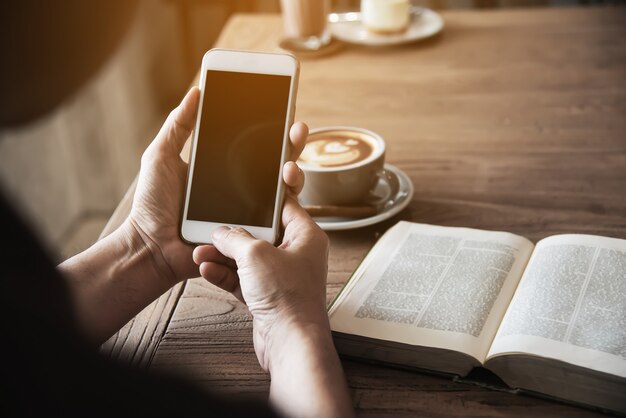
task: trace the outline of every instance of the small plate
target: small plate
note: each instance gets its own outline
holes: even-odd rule
[[[349,12],[349,19],[329,19],[329,24],[332,35],[337,39],[349,43],[373,46],[385,46],[402,44],[412,42],[432,36],[441,31],[444,25],[442,17],[437,13],[431,9],[423,8],[419,14],[413,17],[409,26],[405,31],[395,34],[376,34],[369,31],[364,27],[361,21],[359,12]]]
[[[411,201],[414,191],[413,185],[409,177],[400,169],[388,163],[383,167],[390,173],[396,176],[398,183],[398,188],[383,206],[382,211],[376,215],[365,218],[355,219],[350,218],[328,217],[322,217],[314,218],[315,222],[324,230],[328,231],[354,229],[367,226],[381,222],[394,216],[404,209]],[[388,190],[390,186],[386,181],[380,180],[373,194],[384,196]]]

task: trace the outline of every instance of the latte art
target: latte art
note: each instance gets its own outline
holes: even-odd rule
[[[362,128],[346,126],[331,127],[314,129],[310,133],[305,147],[298,161],[300,167],[304,173],[306,178],[304,187],[299,197],[300,202],[313,205],[344,206],[360,206],[368,203],[374,189],[382,178],[384,170],[385,146],[384,140],[376,133]]]
[[[345,166],[360,162],[371,156],[373,152],[373,144],[367,140],[350,132],[327,132],[316,137],[312,136],[307,143],[300,157],[299,161],[306,165],[320,167],[332,167]]]

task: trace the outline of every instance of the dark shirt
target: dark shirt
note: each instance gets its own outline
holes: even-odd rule
[[[2,275],[0,288],[2,345],[4,349],[1,384],[0,416],[73,417],[110,417],[131,416],[135,417],[222,416],[236,417],[263,416],[275,416],[266,403],[251,400],[229,399],[207,394],[191,383],[172,377],[124,366],[102,356],[85,341],[78,329],[66,283],[35,236],[6,201],[0,192],[0,217],[2,221],[0,256]]]

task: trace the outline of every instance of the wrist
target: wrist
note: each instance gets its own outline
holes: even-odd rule
[[[352,417],[353,413],[348,389],[339,359],[333,343],[327,313],[322,319],[293,322],[284,321],[278,324],[268,342],[267,352],[265,357],[266,367],[271,376],[270,401],[284,416],[297,416]]]
[[[262,366],[272,374],[285,363],[285,359],[293,354],[294,349],[303,353],[318,350],[321,346],[333,346],[328,316],[325,310],[321,309],[313,312],[295,316],[284,315],[281,319],[273,321],[270,327],[262,330],[260,334],[263,344],[263,358],[259,357]]]
[[[150,251],[130,222],[126,221],[112,233],[97,242],[88,249],[65,261],[57,267],[67,279],[74,302],[74,307],[79,325],[88,339],[99,344],[115,332],[149,303],[171,287],[164,278],[158,274]]]
[[[136,258],[138,264],[143,266],[142,270],[148,273],[147,275],[153,278],[153,285],[162,293],[167,290],[178,282],[172,270],[164,258],[162,251],[158,245],[147,235],[131,215],[124,222],[115,232],[119,235],[129,257]]]

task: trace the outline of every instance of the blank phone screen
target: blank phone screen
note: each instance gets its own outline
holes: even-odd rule
[[[265,227],[272,226],[278,182],[280,177],[282,145],[285,132],[291,76],[208,70],[206,74],[206,80],[190,194],[187,219],[191,220]]]

